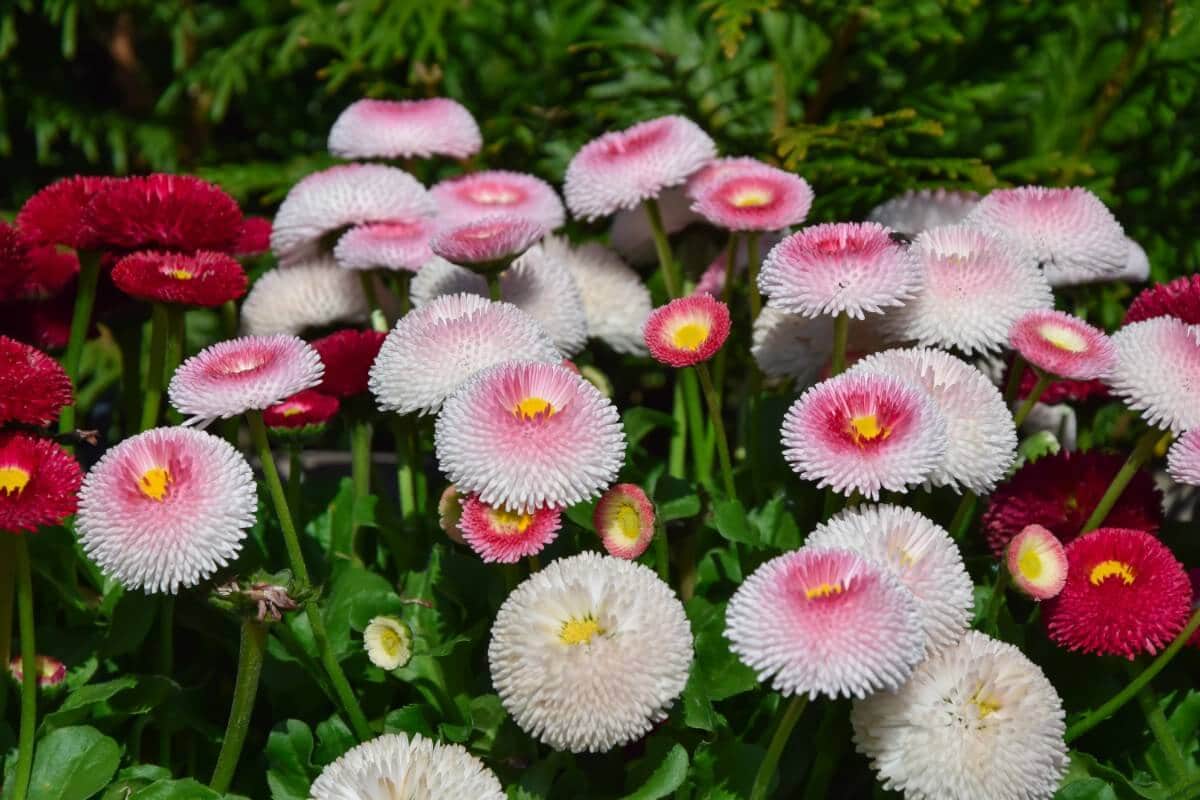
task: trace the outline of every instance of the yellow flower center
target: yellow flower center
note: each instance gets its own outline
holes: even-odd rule
[[[773,194],[766,189],[758,188],[752,189],[744,189],[734,194],[731,199],[732,205],[739,208],[749,208],[765,206],[773,200]]]
[[[138,489],[148,498],[161,502],[164,498],[171,480],[171,474],[166,468],[155,467],[142,474],[138,481]]]
[[[283,409],[281,413],[286,419],[303,413],[304,409],[297,405],[289,405]]]
[[[498,188],[478,188],[470,193],[471,199],[477,203],[491,205],[504,205],[513,203],[519,200],[519,196],[514,192],[509,190]]]
[[[0,492],[7,494],[19,494],[26,486],[31,478],[31,474],[26,470],[20,467],[10,466],[0,467]]]
[[[564,622],[559,633],[560,641],[568,645],[590,644],[591,640],[597,636],[603,636],[606,632],[593,617],[589,615],[581,619],[572,618]]]
[[[671,334],[671,342],[674,347],[684,350],[695,351],[699,349],[709,337],[710,328],[705,322],[691,321],[678,326]]]
[[[184,269],[175,269],[169,274],[174,278],[178,280],[191,280],[194,276],[191,271]]]
[[[1075,353],[1084,352],[1087,348],[1087,343],[1083,336],[1071,329],[1058,325],[1048,323],[1041,326],[1038,331],[1042,337],[1057,348]]]
[[[874,441],[878,439],[886,439],[890,434],[890,429],[880,425],[878,417],[872,413],[852,417],[848,426],[848,431],[856,444],[862,446],[864,442]]]
[[[840,594],[845,590],[841,582],[833,584],[823,582],[817,586],[805,590],[805,595],[808,600],[820,599]]]
[[[1031,581],[1036,579],[1042,574],[1044,567],[1042,559],[1036,548],[1031,543],[1027,543],[1021,550],[1018,556],[1018,567],[1023,576]]]
[[[1110,559],[1101,562],[1093,567],[1089,575],[1089,580],[1092,585],[1098,586],[1107,579],[1117,577],[1126,585],[1133,585],[1135,578],[1135,573],[1130,565],[1120,561]]]
[[[393,657],[399,653],[403,644],[403,641],[398,633],[391,627],[385,625],[379,633],[379,643],[382,648],[388,655]]]
[[[980,686],[968,701],[975,706],[978,712],[980,718],[985,718],[1001,709],[1002,705],[999,699],[992,696],[987,696],[984,691],[984,687]]]
[[[616,517],[614,526],[616,534],[631,543],[636,542],[640,534],[641,522],[637,511],[632,504],[623,504],[616,513]]]
[[[500,508],[491,510],[489,515],[495,529],[503,535],[519,535],[525,533],[533,521],[533,516],[528,514],[515,512]]]
[[[549,401],[536,396],[529,396],[519,401],[515,406],[513,410],[514,414],[524,419],[529,420],[537,418],[541,416],[551,416],[557,411]]]

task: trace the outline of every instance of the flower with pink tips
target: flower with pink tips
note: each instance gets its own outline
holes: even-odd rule
[[[1177,434],[1200,426],[1200,403],[1196,402],[1195,392],[1200,383],[1200,325],[1189,325],[1175,317],[1163,316],[1124,326],[1112,336],[1116,354],[1115,364],[1107,380],[1113,392],[1148,422]]]
[[[280,334],[269,336],[250,336],[220,342],[205,349],[182,364],[171,379],[168,389],[171,404],[193,423],[233,417],[251,410],[263,410],[304,389],[315,387],[321,382],[324,369],[318,352],[298,337]]]
[[[644,328],[644,339],[652,357],[661,363],[678,368],[692,366],[711,359],[725,342],[729,335],[731,324],[730,312],[725,304],[705,292],[674,300],[654,310],[647,319]]]
[[[509,214],[493,214],[473,221],[444,228],[434,235],[430,242],[430,247],[434,254],[455,264],[468,265],[489,265],[499,262],[509,261],[527,250],[548,232],[544,225],[530,218]]]
[[[855,491],[876,500],[881,489],[906,493],[908,486],[924,482],[944,461],[948,444],[945,419],[928,393],[916,385],[891,375],[864,372],[837,376],[808,389],[787,412],[781,428],[785,459],[802,478],[817,481],[819,487],[827,486],[845,495]]]
[[[807,216],[813,202],[813,190],[802,177],[764,164],[741,170],[734,167],[722,171],[720,178],[711,178],[700,183],[698,193],[693,187],[693,210],[715,226],[734,231],[774,231],[801,224]]]
[[[699,126],[685,117],[672,115],[644,121],[624,130],[606,133],[584,145],[568,164],[564,181],[564,192],[567,205],[575,217],[590,221],[627,209],[632,209],[647,200],[656,198],[664,189],[681,184],[716,156],[715,143]]]
[[[920,288],[920,274],[914,258],[905,246],[891,238],[889,229],[875,223],[834,223],[810,226],[786,238],[771,250],[764,261],[757,285],[772,307],[809,317],[843,314],[861,320],[868,314],[882,313],[886,308],[900,306]]]
[[[344,159],[399,158],[428,158],[439,155],[463,160],[482,148],[482,136],[477,122],[468,110],[456,101],[444,97],[416,100],[361,99],[348,106],[336,119],[328,138],[328,149],[334,155]]]
[[[1172,479],[1178,483],[1193,486],[1200,486],[1200,429],[1194,429],[1184,433],[1171,446],[1167,455],[1168,471]]]
[[[873,208],[866,218],[897,231],[914,236],[932,228],[957,224],[962,222],[979,201],[979,195],[975,192],[942,188],[909,190]]]
[[[745,580],[727,604],[725,635],[738,658],[783,695],[864,697],[876,691],[898,689],[925,655],[925,636],[916,599],[894,575],[855,552],[839,548],[806,547],[767,561]]]
[[[530,511],[511,511],[482,502],[476,495],[469,495],[462,499],[460,517],[457,524],[465,542],[486,563],[516,563],[523,558],[536,555],[556,538],[561,528],[563,511],[559,508],[546,507]]]
[[[634,484],[623,483],[612,486],[601,498],[597,504],[593,516],[593,524],[607,552],[613,556],[630,560],[636,559],[648,549],[655,533],[655,508],[641,487]]]
[[[1032,524],[1026,527],[1011,540],[1006,549],[1006,565],[1014,584],[1020,591],[1038,601],[1047,600],[1058,595],[1067,581],[1068,563],[1063,543],[1051,532],[1041,525]]]
[[[434,221],[430,218],[417,217],[410,220],[400,220],[359,225],[351,228],[340,237],[332,252],[340,268],[353,270],[384,269],[394,271],[417,272],[434,257],[429,242],[435,231]]]
[[[1009,335],[1010,344],[1024,359],[1038,369],[1055,377],[1077,380],[1090,380],[1106,377],[1116,362],[1116,354],[1113,344],[1104,332],[1067,313],[1046,309],[1028,312],[1020,317],[1013,326]]]
[[[437,205],[439,219],[449,224],[459,224],[469,222],[480,217],[501,213],[525,217],[538,223],[548,231],[561,227],[565,221],[565,209],[557,193],[549,184],[533,175],[505,170],[492,170],[473,173],[443,181],[431,187],[430,192]]]
[[[65,663],[53,657],[41,654],[37,654],[35,658],[37,677],[37,686],[42,689],[52,689],[62,685],[66,678],[67,668]],[[22,655],[18,654],[12,657],[8,666],[10,675],[17,684],[21,684],[24,676]]]

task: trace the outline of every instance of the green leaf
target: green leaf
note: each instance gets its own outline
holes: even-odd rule
[[[86,685],[71,693],[58,710],[46,716],[42,722],[42,730],[48,731],[78,723],[86,719],[97,719],[118,715],[138,715],[147,713],[159,707],[165,698],[179,688],[175,683],[162,676],[145,675],[141,676],[128,676],[102,683]]]
[[[179,780],[160,780],[130,795],[128,800],[222,800],[225,796],[213,790],[191,778]]]
[[[642,407],[633,407],[626,410],[622,415],[622,421],[628,448],[632,450],[640,443],[643,438],[658,428],[663,428],[669,431],[673,430],[675,424],[672,415],[658,410]]]
[[[718,532],[727,540],[757,547],[761,544],[757,533],[751,526],[744,507],[738,499],[715,501],[713,517]]]
[[[330,645],[335,653],[343,655],[360,647],[351,643],[351,630],[362,630],[373,616],[383,614],[397,614],[405,607],[387,579],[356,564],[341,564],[335,572],[324,611]]]
[[[120,762],[120,748],[116,741],[90,726],[77,726],[58,729],[39,740],[35,756],[28,800],[86,800],[100,791],[115,774]]]
[[[273,800],[307,800],[309,787],[319,771],[312,763],[313,747],[313,734],[304,722],[297,720],[288,720],[276,726],[269,736],[266,751],[268,765],[267,780]]]
[[[676,744],[643,785],[633,793],[625,796],[622,800],[658,800],[670,794],[680,787],[686,778],[688,769],[688,757],[687,752],[682,745]]]
[[[384,722],[384,732],[389,733],[401,733],[418,734],[428,737],[433,736],[433,729],[430,718],[432,712],[427,706],[414,704],[396,709],[388,713]]]
[[[694,517],[700,512],[701,506],[700,499],[694,487],[686,481],[669,475],[664,475],[657,481],[654,491],[654,496],[657,508],[658,518],[665,522],[673,520]]]

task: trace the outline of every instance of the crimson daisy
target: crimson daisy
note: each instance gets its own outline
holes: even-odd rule
[[[76,511],[78,490],[82,481],[82,470],[73,457],[51,440],[18,432],[0,433],[0,531],[15,533],[22,531],[34,532],[41,526],[58,524]]]
[[[203,251],[189,254],[146,251],[132,254],[121,259],[113,269],[111,276],[115,285],[130,296],[146,301],[212,308],[242,297],[246,292],[248,284],[247,276],[239,263],[231,256],[221,253]]]
[[[385,333],[379,331],[346,329],[334,333],[312,342],[312,346],[320,356],[325,368],[323,382],[316,388],[323,393],[343,398],[364,393],[368,388],[369,372],[386,337]]]
[[[32,425],[47,425],[56,418],[63,407],[71,402],[72,394],[71,381],[57,361],[35,348],[0,335],[0,424],[14,422]]]
[[[109,180],[105,183],[83,210],[83,221],[90,235],[103,247],[119,250],[135,250],[149,248],[186,251],[207,250],[230,252],[235,250],[243,229],[243,217],[237,203],[218,186],[191,176],[163,174]]]

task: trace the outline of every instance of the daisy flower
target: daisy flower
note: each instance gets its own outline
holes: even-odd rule
[[[593,525],[609,555],[630,560],[636,559],[647,550],[655,533],[655,511],[652,503],[641,488],[634,484],[623,483],[612,486],[601,498],[597,504],[593,516]]]
[[[193,422],[234,417],[251,410],[265,409],[302,390],[320,385],[323,374],[321,358],[312,347],[297,337],[285,335],[244,337],[220,342],[205,349],[182,364],[171,379],[168,390],[171,405]]]
[[[970,798],[974,800],[1051,800],[1068,768],[1064,710],[1060,696],[1041,670],[1016,647],[970,630],[956,646],[946,649],[922,663],[907,682],[895,692],[881,692],[854,703],[851,714],[855,746],[868,759],[885,789],[901,791],[909,798]]]
[[[258,216],[248,216],[243,218],[243,224],[237,241],[233,250],[233,254],[239,257],[249,257],[261,255],[269,251],[272,223],[269,218]]]
[[[497,614],[488,651],[492,680],[505,708],[521,730],[554,749],[575,752],[603,752],[641,738],[667,716],[667,712],[685,687],[693,655],[693,639],[683,606],[668,585],[647,568],[636,563],[589,552],[557,560],[519,585],[507,598]]]
[[[1195,486],[1200,486],[1200,430],[1193,430],[1185,433],[1173,443],[1168,452],[1168,471],[1172,479],[1178,483]]]
[[[891,238],[889,229],[875,223],[836,223],[811,226],[784,239],[767,254],[758,277],[758,286],[772,307],[808,317],[843,314],[861,320],[869,313],[882,313],[885,308],[899,306],[914,295],[920,287],[920,275],[915,259],[905,247]]]
[[[1124,326],[1113,335],[1112,340],[1116,353],[1115,364],[1107,380],[1114,394],[1123,399],[1129,407],[1139,412],[1148,423],[1177,434],[1200,426],[1200,404],[1195,402],[1196,392],[1200,384],[1200,326],[1193,326],[1173,317],[1160,317]]]
[[[1144,653],[1154,654],[1169,644],[1183,628],[1191,612],[1192,600],[1191,584],[1184,568],[1158,539],[1143,531],[1107,527],[1079,537],[1066,545],[1067,577],[1062,592],[1042,605],[1043,618],[1050,638],[1066,649],[1101,655],[1119,655],[1131,660]]]
[[[351,104],[336,119],[328,137],[328,149],[335,156],[347,159],[403,159],[445,156],[457,159],[464,159],[478,152],[482,146],[482,136],[478,125],[471,113],[459,103],[446,98],[431,98],[418,100],[394,100],[362,99]]]
[[[53,689],[63,684],[66,678],[67,668],[65,663],[50,656],[39,654],[34,657],[37,670],[37,686],[42,689]],[[24,681],[23,656],[19,654],[11,658],[8,666],[10,674],[16,684],[20,685]]]
[[[657,197],[663,190],[681,184],[716,156],[716,148],[712,139],[692,121],[680,116],[665,116],[639,123],[624,130],[606,133],[584,145],[568,164],[564,181],[564,190],[567,206],[575,217],[590,221],[632,208]]]
[[[772,687],[784,695],[806,694],[810,697],[863,696],[879,690],[894,690],[902,684],[925,655],[925,636],[918,602],[893,573],[848,549],[806,547],[767,561],[748,577],[730,599],[726,612],[726,636],[739,659],[757,672],[759,681],[771,680]]]
[[[652,306],[649,290],[634,271],[625,264],[615,252],[595,243],[573,247],[562,237],[548,236],[537,247],[548,262],[565,265],[574,281],[583,307],[587,335],[604,342],[617,352],[634,355],[645,355],[646,349],[641,333]]]
[[[310,343],[319,355],[324,366],[324,377],[317,390],[342,399],[364,393],[368,390],[369,372],[378,355],[386,335],[379,331],[346,329],[335,332]]]
[[[305,389],[263,410],[264,423],[273,433],[280,434],[298,435],[302,438],[310,438],[323,431],[327,423],[338,413],[340,406],[339,398],[311,389]]]
[[[80,270],[78,255],[72,251],[61,250],[55,245],[29,245],[24,250],[24,274],[20,283],[12,290],[15,297],[24,300],[43,300],[60,295],[77,276]],[[19,238],[24,239],[24,234]]]
[[[439,219],[452,224],[466,223],[478,218],[497,213],[511,214],[531,219],[548,231],[561,227],[565,221],[565,210],[557,192],[546,182],[532,175],[502,170],[491,170],[472,173],[440,182],[429,190],[437,205]]]
[[[1056,188],[1025,186],[993,191],[982,199],[967,217],[967,223],[1002,234],[1033,255],[1041,265],[1051,287],[1109,279],[1123,269],[1129,257],[1128,242],[1120,225],[1105,205],[1091,192],[1080,187]]]
[[[929,348],[891,350],[864,358],[851,368],[851,372],[895,376],[925,389],[945,419],[947,443],[944,461],[935,467],[928,478],[933,485],[967,489],[977,494],[987,494],[1001,480],[1016,459],[1017,437],[1013,419],[997,387],[977,368],[943,351]]]
[[[509,510],[484,503],[476,495],[468,495],[461,501],[461,515],[456,525],[462,533],[465,543],[487,563],[515,563],[526,557],[535,555],[557,538],[562,522],[562,510],[558,508],[543,508],[527,512]]]
[[[156,249],[187,251],[208,250],[228,253],[235,249],[242,231],[243,216],[236,202],[218,186],[191,176],[163,174],[106,180],[82,209],[83,221],[93,242],[101,248],[121,250]]]
[[[17,229],[0,222],[0,300],[6,300],[19,296],[31,270],[29,255],[31,245]]]
[[[512,214],[497,213],[471,221],[443,228],[430,239],[430,247],[434,254],[455,264],[470,265],[491,265],[509,260],[524,252],[547,233],[547,229],[537,221]]]
[[[416,218],[412,220],[363,224],[351,228],[339,238],[333,252],[336,261],[342,269],[359,270],[383,269],[405,272],[416,272],[435,257],[428,243],[436,230],[434,221],[429,218]]]
[[[109,450],[86,476],[80,495],[77,529],[83,549],[102,571],[129,589],[171,594],[195,586],[238,557],[247,529],[255,523],[257,500],[254,476],[244,457],[222,438],[194,429],[177,427],[153,429],[129,438]]]
[[[72,387],[70,379],[56,360],[37,349],[4,336],[0,336],[0,425],[14,423],[37,426],[48,425],[57,418],[62,408],[72,402]]]
[[[105,177],[79,175],[58,180],[44,187],[27,199],[18,213],[15,221],[18,229],[33,242],[48,245],[63,245],[77,250],[95,249],[98,244],[95,233],[84,224],[84,211],[98,192],[114,179]]]
[[[652,312],[647,319],[644,328],[644,339],[652,357],[661,363],[678,368],[692,366],[711,359],[726,341],[730,331],[731,321],[728,306],[707,294],[698,294],[674,300]]]
[[[1112,341],[1100,330],[1069,314],[1048,309],[1026,312],[1013,324],[1009,336],[1010,345],[1028,362],[1049,375],[1076,380],[1088,380],[1104,378],[1114,366],[1117,357]]]
[[[450,484],[443,490],[438,503],[438,515],[439,525],[447,537],[459,544],[466,544],[463,532],[459,524],[462,516],[462,499],[454,485]]]
[[[786,413],[781,430],[785,459],[802,478],[817,481],[819,489],[828,486],[845,495],[855,491],[876,500],[881,489],[906,493],[908,485],[923,483],[944,462],[948,446],[947,423],[936,404],[922,388],[895,376],[863,372],[831,378],[807,390]]]
[[[372,618],[364,630],[363,635],[364,647],[372,664],[387,671],[398,669],[406,665],[412,657],[412,633],[410,627],[400,619],[394,616],[382,615]]]
[[[927,189],[909,190],[873,208],[866,219],[886,227],[914,236],[932,228],[957,224],[963,221],[980,200],[976,192],[941,188]]]
[[[734,167],[724,171],[719,178],[706,180],[691,188],[694,199],[692,209],[715,226],[734,231],[767,231],[778,230],[801,224],[807,216],[813,200],[813,191],[804,179],[791,173],[759,163],[755,166],[741,169]]]
[[[547,507],[569,506],[600,493],[612,483],[624,461],[625,439],[617,409],[591,384],[564,367],[552,364],[509,361],[474,374],[444,405],[435,425],[436,454],[441,469],[462,492],[475,493],[487,504],[525,511]]]
[[[1009,332],[1018,319],[1030,311],[1053,308],[1052,291],[1034,260],[996,234],[963,225],[930,228],[917,236],[910,249],[916,260],[920,277],[920,291],[889,319],[899,337],[927,345],[956,349],[968,354],[997,351],[1007,344]]]
[[[241,297],[246,293],[248,281],[244,270],[234,258],[223,253],[202,251],[191,254],[146,251],[132,254],[119,260],[111,272],[113,283],[125,293],[140,300],[212,308]]]
[[[1057,596],[1065,585],[1068,571],[1068,562],[1063,544],[1055,535],[1041,525],[1032,524],[1027,526],[1009,542],[1006,552],[1006,564],[1015,586],[1022,592],[1038,601],[1046,600]]]
[[[1151,269],[1147,253],[1142,246],[1132,239],[1127,237],[1128,255],[1124,268],[1113,277],[1113,279],[1134,283],[1144,282],[1149,278]]]
[[[1164,316],[1173,317],[1190,325],[1200,324],[1200,275],[1191,275],[1176,278],[1166,283],[1158,284],[1145,289],[1138,294],[1128,308],[1124,320],[1124,325]]]
[[[476,800],[505,800],[506,796],[498,779],[484,764],[459,745],[439,743],[416,734],[385,734],[353,747],[322,770],[308,791],[312,800],[383,800],[387,798],[412,798]]]
[[[617,212],[613,217],[610,232],[610,240],[613,247],[623,258],[636,265],[648,265],[656,262],[657,256],[653,232],[644,209],[638,207]],[[664,230],[669,236],[678,233],[694,223],[703,222],[702,218],[690,209],[691,200],[684,187],[676,186],[662,191],[656,200]]]
[[[310,328],[322,328],[330,325],[363,322],[368,316],[368,304],[359,276],[348,270],[340,269],[333,260],[323,258],[305,264],[270,270],[257,279],[241,306],[241,321],[243,330],[251,335],[298,334]]]
[[[805,540],[805,547],[838,548],[855,552],[894,575],[915,596],[928,652],[933,653],[956,643],[970,624],[973,606],[973,583],[966,570],[958,547],[945,530],[917,512],[904,507],[884,504],[861,507],[845,511],[817,527]]]
[[[380,409],[401,414],[437,412],[448,397],[473,375],[481,370],[512,359],[555,364],[562,358],[543,328],[529,316],[510,304],[492,302],[472,294],[456,294],[438,298],[402,317],[385,339],[369,373],[369,387]]]
[[[0,433],[0,532],[17,533],[22,531],[35,532],[40,527],[60,524],[76,510],[78,492],[82,479],[82,470],[73,457],[53,441],[18,432]]]

